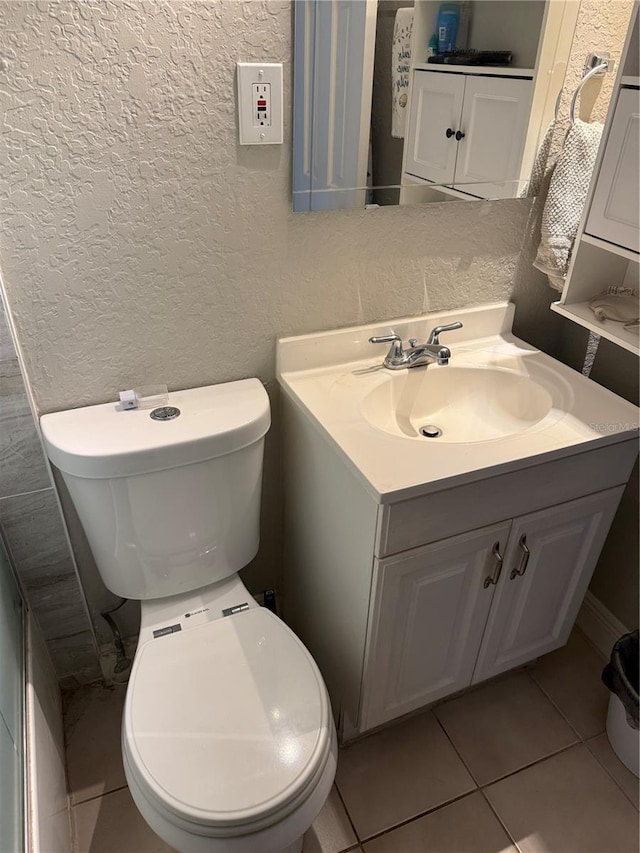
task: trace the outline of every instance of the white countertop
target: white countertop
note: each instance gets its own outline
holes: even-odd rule
[[[634,438],[638,429],[638,409],[632,404],[510,334],[514,307],[508,303],[445,312],[279,340],[277,375],[283,389],[341,453],[375,498],[382,503],[408,498],[495,475]],[[482,441],[458,443],[393,435],[371,424],[363,414],[363,399],[397,372],[380,367],[387,348],[368,344],[368,337],[396,332],[406,340],[412,336],[424,341],[432,327],[461,320],[465,328],[442,335],[442,342],[451,348],[450,365],[504,369],[528,377],[553,390],[553,407],[546,417],[532,427],[514,435]],[[446,366],[411,367],[410,371],[449,370]]]

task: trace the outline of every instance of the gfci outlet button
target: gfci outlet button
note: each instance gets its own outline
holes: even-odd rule
[[[244,145],[279,144],[283,143],[283,63],[253,63],[237,62],[237,83],[239,142]]]

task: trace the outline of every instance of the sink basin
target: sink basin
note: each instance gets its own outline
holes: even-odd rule
[[[635,440],[637,429],[637,408],[512,334],[513,305],[500,303],[283,339],[278,343],[278,378],[288,400],[340,450],[342,462],[349,465],[379,503],[394,502],[512,471],[551,459],[575,456],[594,448]],[[463,322],[463,328],[447,333],[446,344],[451,350],[451,363],[393,371],[382,368],[384,353],[369,344],[369,337],[396,334],[404,340],[426,340],[434,326],[456,322]],[[435,437],[426,437],[421,429],[434,426]]]
[[[528,376],[506,369],[479,367],[431,366],[427,368],[416,368],[391,376],[362,399],[362,414],[372,426],[394,435],[441,443],[478,442],[504,438],[530,429],[545,419],[553,409],[553,398],[549,390]]]

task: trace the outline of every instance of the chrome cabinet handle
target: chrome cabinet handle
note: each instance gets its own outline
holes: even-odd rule
[[[486,577],[482,586],[486,589],[493,584],[497,584],[502,570],[503,562],[503,558],[500,554],[499,549],[500,545],[499,541],[494,543],[492,551],[495,561],[495,566],[493,574]]]
[[[524,533],[520,539],[519,544],[522,554],[519,566],[517,568],[513,568],[510,574],[510,580],[514,580],[518,576],[522,576],[526,571],[530,555],[530,551],[526,543],[526,536]]]

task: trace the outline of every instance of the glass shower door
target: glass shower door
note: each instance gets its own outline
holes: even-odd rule
[[[0,851],[24,851],[24,702],[25,678],[23,604],[4,545],[0,538]]]

